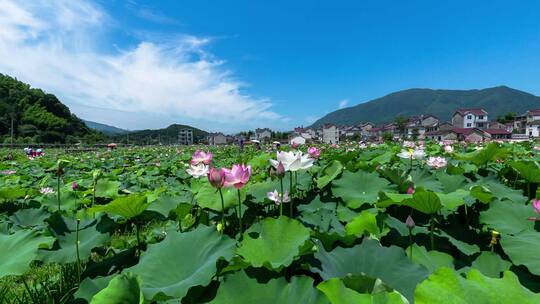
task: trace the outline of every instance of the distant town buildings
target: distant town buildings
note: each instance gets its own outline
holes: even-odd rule
[[[326,124],[322,126],[321,136],[321,140],[323,143],[330,144],[335,144],[339,143],[340,135],[340,130],[334,125],[330,124]]]
[[[222,133],[209,133],[207,137],[208,144],[211,145],[222,145],[227,144],[227,136],[226,136]]]
[[[484,109],[478,108],[472,108],[470,109],[457,109],[454,113],[452,117],[452,125],[457,128],[486,128],[488,124],[488,113]]]
[[[178,140],[179,144],[182,145],[192,145],[193,143],[193,130],[191,129],[181,129],[180,131],[179,129]]]

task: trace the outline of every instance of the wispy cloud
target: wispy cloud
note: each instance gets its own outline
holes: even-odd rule
[[[145,20],[160,24],[173,25],[180,25],[181,23],[177,20],[168,16],[162,12],[158,10],[152,8],[146,5],[142,5],[132,0],[126,3],[127,8],[134,12],[135,15]]]
[[[349,100],[347,99],[342,99],[344,100],[340,100],[338,106],[339,109],[342,109],[348,106],[349,102]]]
[[[245,84],[224,67],[223,61],[204,50],[210,39],[186,35],[177,35],[165,42],[142,40],[133,48],[121,48],[112,53],[102,51],[110,18],[102,8],[93,2],[83,1],[39,1],[17,2],[10,0],[0,0],[0,72],[7,73],[57,95],[78,114],[87,119],[110,123],[132,129],[144,127],[162,127],[164,122],[191,123],[209,130],[221,129],[227,131],[235,131],[257,125],[277,126],[288,120],[271,109],[272,105],[269,99],[254,97],[244,91]],[[111,116],[111,120],[105,120],[103,116]]]

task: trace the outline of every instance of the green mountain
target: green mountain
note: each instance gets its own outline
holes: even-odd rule
[[[183,129],[189,129],[193,130],[194,143],[201,142],[208,134],[208,132],[186,125],[172,124],[166,128],[160,129],[150,129],[134,131],[121,135],[115,135],[112,139],[119,143],[125,143],[129,141],[130,144],[174,144],[178,142],[179,131]]]
[[[95,122],[86,120],[82,120],[88,128],[101,132],[107,135],[115,135],[124,134],[130,132],[130,131],[119,128],[105,124]]]
[[[354,106],[331,112],[315,122],[311,127],[317,127],[327,123],[339,125],[351,125],[363,122],[381,123],[393,121],[396,116],[412,116],[422,114],[432,114],[443,120],[449,121],[455,110],[459,108],[483,108],[488,111],[490,120],[494,120],[499,116],[510,112],[521,114],[532,108],[540,108],[540,97],[521,91],[504,86],[477,90],[444,90],[422,89],[411,89],[400,91]]]
[[[11,126],[13,120],[13,131],[16,142],[25,143],[53,143],[76,142],[83,140],[87,142],[94,142],[104,136],[89,129],[82,120],[70,112],[69,108],[60,102],[55,95],[46,93],[40,89],[35,88],[31,88],[31,86],[6,75],[0,74],[0,140],[3,142],[10,142]]]

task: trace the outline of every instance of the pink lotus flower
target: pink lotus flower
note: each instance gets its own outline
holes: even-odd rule
[[[407,194],[414,194],[415,192],[414,188],[413,187],[409,187],[407,190]]]
[[[445,158],[441,157],[430,157],[427,161],[427,165],[433,168],[437,169],[445,167],[447,164],[447,162]]]
[[[73,181],[71,185],[72,190],[76,190],[78,187],[78,183],[75,181]]]
[[[444,151],[447,153],[452,153],[454,152],[454,148],[453,147],[449,145],[445,145],[444,147]]]
[[[274,202],[278,205],[282,204],[280,203],[285,203],[290,202],[290,198],[288,192],[285,192],[283,195],[277,192],[279,191],[275,190],[272,192],[268,192],[267,194],[267,198]]]
[[[540,214],[540,199],[534,199],[530,202],[533,204],[531,204],[535,212]]]
[[[313,158],[315,158],[315,159],[320,157],[320,151],[315,147],[309,147],[307,151],[309,155]]]
[[[409,216],[411,215],[407,216],[405,223],[406,225],[409,229],[413,229],[415,227],[415,223],[411,216]]]
[[[16,173],[16,171],[14,170],[3,170],[5,171],[0,171],[0,175],[11,175]]]
[[[220,189],[224,186],[225,180],[225,173],[223,169],[210,168],[208,174],[208,179],[211,185],[216,188]]]
[[[292,142],[291,144],[291,148],[296,149],[299,147],[299,143],[295,142]]]
[[[197,150],[192,156],[191,164],[196,165],[200,163],[204,163],[204,164],[208,165],[211,163],[212,159],[213,156],[211,152],[207,152],[199,150]]]
[[[248,182],[251,175],[251,165],[246,166],[243,164],[234,164],[231,169],[227,169],[223,168],[222,170],[225,175],[225,179],[224,186],[227,187],[233,186],[237,189],[240,189]]]

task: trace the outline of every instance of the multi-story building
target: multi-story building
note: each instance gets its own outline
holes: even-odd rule
[[[227,144],[227,137],[222,133],[210,133],[207,138],[209,146],[210,145],[220,145]]]
[[[322,142],[329,144],[335,144],[339,143],[340,132],[338,128],[334,125],[329,124],[325,124],[322,128],[321,136]]]
[[[416,137],[420,139],[423,139],[426,132],[433,130],[437,127],[439,123],[439,119],[437,117],[427,114],[429,115],[423,115],[411,117],[408,122],[406,127],[406,131],[407,137]]]
[[[179,130],[178,140],[180,145],[192,145],[193,143],[193,130],[191,129],[183,129]]]
[[[454,114],[452,118],[452,125],[456,128],[478,128],[482,129],[488,127],[488,113],[484,109],[478,108],[470,108],[466,109],[457,109]]]
[[[266,141],[270,140],[272,136],[272,132],[270,129],[266,128],[261,128],[263,129],[257,128],[255,131],[255,139],[259,140],[260,141]]]

